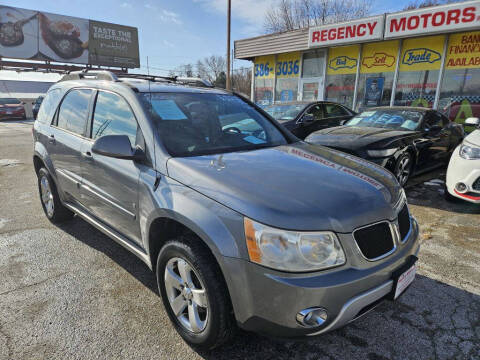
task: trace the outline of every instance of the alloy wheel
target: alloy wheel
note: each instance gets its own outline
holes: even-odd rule
[[[209,316],[209,305],[205,287],[193,266],[185,260],[178,257],[169,260],[166,265],[164,276],[166,292],[170,306],[181,325],[187,330],[194,333],[200,333],[206,328]]]
[[[403,187],[406,183],[409,177],[410,173],[410,168],[411,168],[410,164],[410,160],[409,156],[403,156],[399,161],[398,167],[397,169],[396,176],[401,186]]]
[[[41,196],[41,200],[43,204],[47,214],[50,218],[53,216],[54,212],[54,203],[53,196],[48,178],[45,175],[41,177],[40,182]]]

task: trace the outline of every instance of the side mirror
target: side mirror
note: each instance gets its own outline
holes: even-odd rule
[[[300,122],[302,124],[307,125],[313,123],[315,120],[315,118],[313,114],[305,114],[301,117]]]
[[[114,158],[129,160],[142,160],[144,157],[144,152],[140,148],[132,149],[130,141],[128,136],[124,135],[107,135],[101,137],[96,140],[92,147],[92,152],[101,155]]]
[[[480,119],[477,117],[470,117],[465,120],[464,125],[471,126],[476,126],[476,127],[480,126]]]

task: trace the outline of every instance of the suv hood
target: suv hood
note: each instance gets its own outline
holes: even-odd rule
[[[418,137],[418,132],[406,131],[369,127],[341,126],[337,127],[329,128],[312,133],[304,140],[310,143],[344,149],[349,149],[354,150],[364,148],[375,143],[382,143],[382,145],[389,145],[387,144],[409,136]]]
[[[393,175],[377,165],[341,152],[304,143],[298,143],[289,145],[253,151],[201,156],[188,158],[170,158],[167,164],[169,176],[179,182],[256,221],[279,228],[294,230],[329,230],[346,233],[352,231],[359,226],[386,219],[394,219],[399,209],[394,209],[401,196],[401,189]]]

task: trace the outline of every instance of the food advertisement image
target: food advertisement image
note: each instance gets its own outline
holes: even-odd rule
[[[38,12],[39,24],[39,52],[47,59],[56,61],[69,62],[88,63],[89,20],[71,17],[54,14]]]
[[[0,6],[0,56],[7,57],[29,59],[36,56],[38,52],[38,23],[37,12],[33,11],[5,6]]]

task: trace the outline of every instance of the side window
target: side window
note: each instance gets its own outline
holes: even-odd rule
[[[89,102],[92,91],[87,89],[79,89],[77,90],[73,90],[68,93],[62,101],[58,115],[58,121],[57,126],[73,132],[80,135],[84,135],[85,127],[87,121]]]
[[[425,127],[428,128],[433,127],[431,126],[438,125],[443,126],[442,121],[442,117],[441,115],[434,112],[429,112],[426,117],[425,123]]]
[[[37,116],[37,121],[42,122],[40,123],[50,124],[51,122],[57,106],[60,100],[60,96],[61,90],[59,89],[53,89],[48,91],[39,109]]]
[[[100,91],[98,94],[95,107],[92,129],[92,138],[96,139],[102,136],[109,135],[126,135],[130,138],[131,145],[135,147],[137,134],[137,122],[127,102],[121,97],[112,93]]]
[[[346,116],[350,115],[347,111],[347,110],[340,106],[335,104],[325,104],[325,110],[328,118],[329,117],[335,117]]]
[[[307,112],[307,114],[311,114],[314,116],[315,120],[320,120],[324,118],[322,109],[320,105],[313,105]]]

